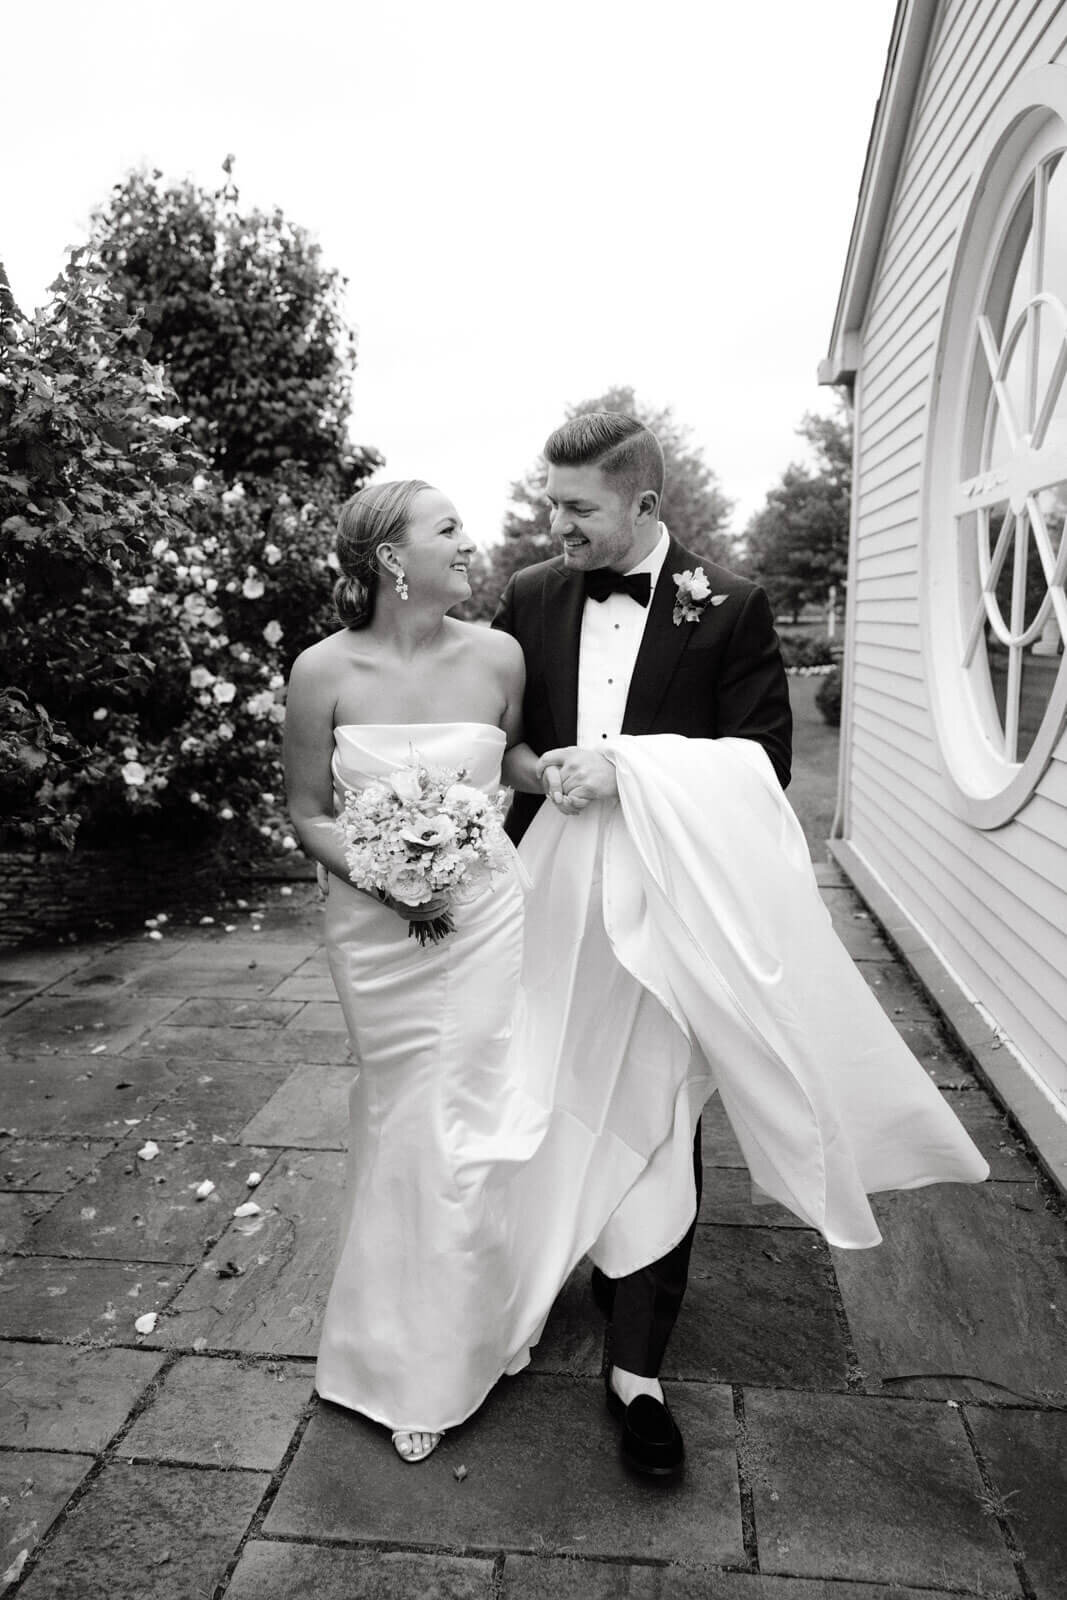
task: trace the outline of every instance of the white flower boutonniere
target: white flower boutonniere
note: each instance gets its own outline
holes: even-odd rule
[[[699,622],[706,605],[719,606],[727,599],[727,594],[712,595],[710,583],[702,567],[698,567],[694,570],[687,570],[675,575],[673,579],[678,591],[673,613],[673,621],[676,626],[686,622]]]

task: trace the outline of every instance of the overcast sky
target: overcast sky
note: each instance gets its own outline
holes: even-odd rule
[[[513,480],[530,465],[567,404],[624,383],[689,426],[736,508],[738,530],[789,461],[804,453],[794,431],[804,411],[832,408],[814,373],[826,348],[895,7],[894,0],[542,0],[409,0],[329,4],[322,0],[186,0],[168,8],[141,0],[10,0],[4,9],[6,149],[0,174],[0,250],[24,310],[42,302],[68,247],[82,239],[89,210],[129,168],[143,163],[214,188],[230,151],[243,203],[282,210],[318,237],[327,263],[349,278],[348,313],[360,332],[353,435],[385,452],[388,476],[425,476],[450,494],[477,540],[493,539]]]

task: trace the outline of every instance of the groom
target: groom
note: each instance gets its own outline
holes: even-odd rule
[[[787,682],[765,591],[682,548],[658,519],[664,484],[663,452],[653,432],[629,415],[597,412],[577,416],[552,433],[544,447],[552,531],[561,544],[560,556],[517,572],[508,583],[492,625],[511,633],[523,647],[527,670],[523,715],[525,740],[540,757],[535,774],[554,804],[567,813],[618,794],[614,767],[597,746],[616,735],[670,734],[699,739],[746,737],[762,744],[784,788],[790,777],[791,723]],[[607,1403],[622,1422],[622,1453],[629,1466],[654,1476],[673,1477],[684,1465],[684,1442],[663,1398],[657,1374],[684,1296],[696,1216],[687,1234],[666,1256],[631,1275],[612,1281],[594,1268],[593,1295],[611,1323]],[[543,800],[543,795],[516,793],[508,828],[517,843]],[[698,1209],[701,1190],[700,1125],[693,1154]]]

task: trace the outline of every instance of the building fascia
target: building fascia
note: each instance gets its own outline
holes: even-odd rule
[[[900,0],[896,11],[886,65],[869,141],[828,353],[818,366],[819,383],[828,385],[851,384],[859,365],[862,331],[892,201],[911,126],[911,120],[940,0]]]

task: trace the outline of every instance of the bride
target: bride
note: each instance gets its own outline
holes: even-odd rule
[[[469,782],[494,790],[509,745],[509,783],[540,792],[533,753],[518,743],[524,672],[522,650],[510,636],[449,617],[448,610],[469,597],[468,567],[474,547],[449,499],[421,480],[371,485],[344,507],[336,545],[341,572],[334,596],[342,628],[301,654],[291,673],[286,718],[286,772],[291,813],[302,847],[329,872],[325,937],[333,976],[346,1016],[359,1073],[352,1087],[348,1179],[338,1265],[326,1313],[317,1377],[319,1393],[391,1427],[397,1452],[410,1462],[429,1455],[444,1429],[475,1409],[518,1349],[495,1355],[509,1308],[488,1304],[489,1287],[502,1296],[510,1278],[506,1217],[493,1202],[491,1182],[464,1180],[458,1164],[475,1138],[496,1136],[505,1166],[528,1155],[543,1133],[543,1116],[503,1081],[522,961],[523,899],[517,872],[451,913],[457,930],[439,943],[423,945],[408,936],[408,923],[432,918],[444,908],[438,899],[416,907],[386,902],[352,887],[335,824],[335,786],[360,787],[417,751],[430,764],[466,768]]]
[[[719,1093],[757,1189],[845,1248],[879,1243],[868,1193],[941,1181],[981,1181],[989,1169],[832,934],[801,831],[762,748],[753,738],[617,737],[598,746],[617,774],[618,798],[581,804],[560,769],[522,743],[523,654],[511,636],[447,616],[467,595],[472,545],[450,500],[416,479],[367,487],[343,508],[336,547],[342,574],[334,594],[343,628],[301,654],[292,669],[285,727],[289,805],[302,848],[328,872],[325,939],[354,1054],[347,1179],[336,1269],[325,1314],[316,1378],[319,1395],[386,1425],[403,1460],[419,1461],[479,1406],[502,1375],[521,1370],[570,1271],[587,1253],[606,1277],[618,1280],[665,1256],[690,1229],[697,1204],[691,1151],[701,1106]],[[391,903],[352,887],[335,819],[337,800],[405,764],[414,750],[427,764],[466,769],[467,783],[549,794],[524,839],[507,875],[469,902],[449,907],[455,932],[422,946],[407,927],[445,908]]]

